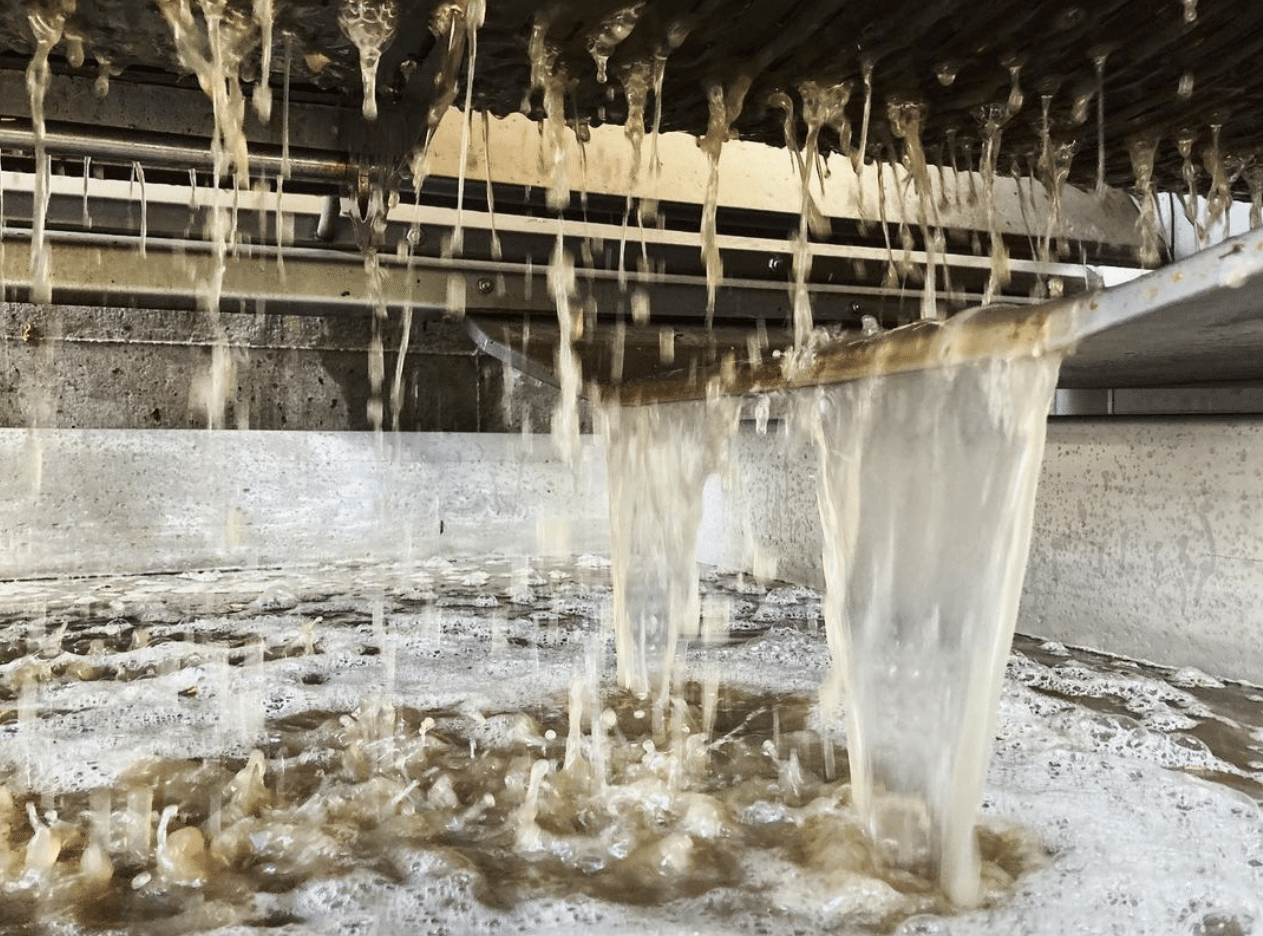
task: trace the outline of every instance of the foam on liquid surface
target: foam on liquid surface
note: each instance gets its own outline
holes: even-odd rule
[[[852,803],[842,734],[822,718],[815,694],[829,662],[817,597],[806,589],[709,574],[702,581],[703,605],[726,604],[732,625],[723,641],[680,644],[681,669],[664,712],[612,687],[613,643],[602,623],[610,600],[607,562],[592,557],[572,567],[435,561],[409,568],[331,568],[4,584],[0,597],[6,620],[0,667],[4,843],[0,868],[7,927],[33,920],[66,932],[254,932],[286,924],[289,932],[896,932],[900,933],[1249,932],[1260,916],[1263,879],[1259,695],[1191,671],[1166,672],[1032,641],[1019,641],[1003,685],[996,751],[985,788],[981,832],[984,893],[980,909],[955,913],[933,882],[883,865]]]

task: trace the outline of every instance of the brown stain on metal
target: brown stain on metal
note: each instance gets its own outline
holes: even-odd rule
[[[828,385],[873,377],[957,365],[989,359],[1011,359],[1065,350],[1056,339],[1061,304],[1033,308],[1004,307],[981,309],[941,322],[917,322],[874,337],[846,337],[817,346],[805,364],[795,365],[792,355],[783,355],[779,360],[757,364],[741,361],[701,368],[692,373],[669,373],[625,381],[620,388],[595,385],[593,395],[604,401],[633,405],[701,399],[712,389],[731,395]]]

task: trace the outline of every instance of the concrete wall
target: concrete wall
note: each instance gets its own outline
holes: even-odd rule
[[[604,459],[597,447],[586,445],[575,470],[558,462],[548,438],[501,434],[406,434],[386,438],[381,452],[371,433],[42,430],[0,430],[0,578],[82,573],[165,571],[226,565],[247,566],[343,560],[396,559],[455,553],[512,554],[605,552],[608,538]]]
[[[0,427],[107,429],[205,428],[206,419],[198,388],[209,373],[213,335],[206,315],[200,312],[0,303]],[[271,430],[368,431],[370,319],[368,315],[295,315],[224,313],[219,319],[231,348],[234,365],[225,414],[226,426]],[[477,349],[461,321],[416,314],[403,373],[399,428],[409,432],[492,432],[545,429],[557,391],[515,373]],[[402,333],[397,314],[384,327],[385,398],[389,400]],[[387,406],[387,428],[394,415]]]
[[[1263,419],[1113,419],[1051,420],[1034,523],[1031,554],[1019,626],[1023,631],[1173,665],[1192,665],[1216,674],[1263,682]]]
[[[381,455],[370,433],[0,430],[0,577],[356,559],[420,557],[451,552],[605,552],[608,529],[603,446],[588,436],[576,472],[557,462],[548,438],[503,434],[390,436]],[[1050,420],[1019,630],[1062,641],[1263,683],[1263,419],[1131,419],[1104,417]],[[811,447],[789,441],[773,426],[766,437],[747,430],[734,443],[730,472],[709,485],[699,547],[700,560],[820,586],[820,529],[815,497],[816,455]]]
[[[1263,418],[1114,418],[1050,419],[1033,525],[1031,553],[1018,625],[1022,632],[1174,666],[1193,666],[1218,675],[1263,683]],[[820,588],[820,530],[815,497],[815,453],[800,445],[768,444],[750,432],[734,445],[735,484],[711,486],[708,518],[702,534],[701,560],[746,569],[773,556],[780,576]]]

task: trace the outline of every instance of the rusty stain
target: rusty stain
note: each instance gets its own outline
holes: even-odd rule
[[[809,387],[939,367],[947,367],[994,358],[1008,359],[1062,352],[1064,347],[1049,338],[1060,305],[1036,309],[986,308],[941,322],[916,322],[873,337],[843,336],[817,347],[807,365],[796,365],[790,355],[784,354],[777,361],[757,363],[732,358],[688,372],[650,373],[638,379],[626,379],[620,390],[598,386],[596,395],[605,400],[617,399],[625,406],[703,398],[713,380],[729,394]]]

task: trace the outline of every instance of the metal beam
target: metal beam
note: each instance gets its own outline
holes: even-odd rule
[[[124,131],[50,123],[46,129],[45,148],[53,156],[76,158],[89,157],[123,165],[138,164],[180,170],[212,171],[213,162],[209,143],[185,137],[131,130]],[[288,178],[339,184],[353,182],[356,170],[345,158],[336,154],[290,148],[288,159]],[[251,172],[276,178],[287,166],[281,151],[273,146],[254,145],[250,151]],[[0,149],[32,152],[36,146],[32,127],[12,122],[0,122]]]
[[[737,342],[661,362],[632,345],[655,345],[659,335],[650,331],[624,337],[622,349],[579,347],[594,365],[585,365],[589,396],[637,404],[701,398],[714,390],[735,395],[837,383],[873,376],[944,367],[988,358],[1067,353],[1060,382],[1062,387],[1120,387],[1263,379],[1263,231],[1255,231],[1204,251],[1171,266],[1108,289],[1033,306],[992,306],[972,310],[940,322],[921,322],[873,335],[845,335],[822,343],[804,358],[796,358],[785,346],[760,349],[753,357]],[[540,379],[551,369],[540,348],[538,329],[531,330],[535,353],[518,332],[502,328],[498,333],[479,322],[476,337],[483,349]],[[635,368],[619,359],[613,380],[609,360],[634,352]]]
[[[142,255],[140,238],[57,232],[49,237],[54,303],[95,303],[146,308],[201,308],[216,266],[210,245],[203,241],[148,238]],[[223,310],[250,308],[285,309],[296,314],[367,313],[373,305],[362,255],[355,251],[253,245],[226,256],[220,303]],[[516,263],[418,257],[411,263],[393,254],[381,254],[382,301],[389,309],[416,308],[460,314],[463,310],[556,317],[543,268]],[[630,290],[640,287],[650,290],[656,317],[699,318],[707,306],[705,277],[628,273],[624,284],[615,270],[580,270],[576,300],[593,312],[610,315],[630,313]],[[715,314],[720,318],[761,319],[774,323],[789,319],[793,309],[783,281],[729,279],[720,293]],[[31,283],[31,247],[27,230],[6,229],[0,233],[0,279],[10,300],[27,301]],[[813,290],[813,306],[820,321],[853,320],[884,296],[880,289],[819,284]],[[916,291],[909,291],[909,302],[915,303]]]

